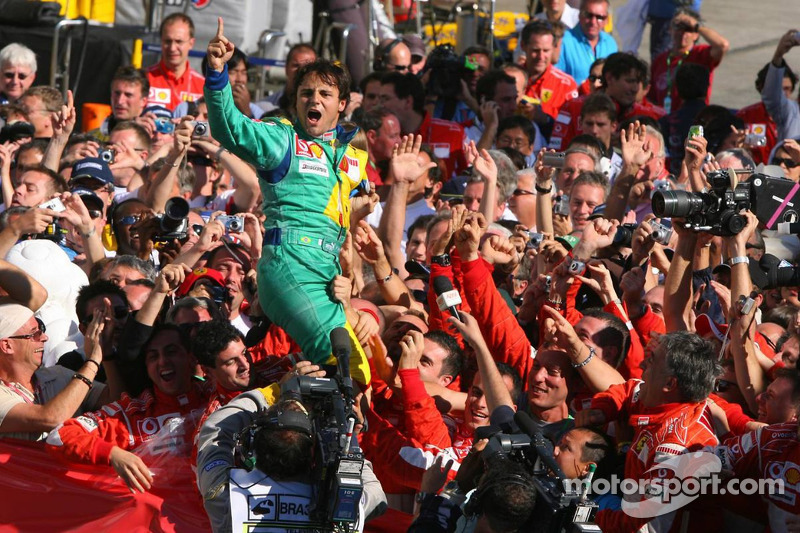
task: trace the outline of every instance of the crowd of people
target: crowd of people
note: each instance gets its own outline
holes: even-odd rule
[[[249,58],[225,37],[222,18],[199,72],[189,65],[195,25],[185,14],[170,14],[161,24],[162,59],[146,70],[120,66],[110,85],[111,114],[94,130],[78,133],[72,95],[35,82],[37,56],[20,42],[0,49],[0,179],[3,199],[0,236],[0,439],[37,441],[56,461],[110,466],[132,492],[146,493],[160,482],[146,463],[153,453],[189,458],[213,531],[237,529],[232,468],[247,467],[268,476],[273,494],[306,502],[267,520],[272,528],[307,523],[315,495],[308,481],[316,452],[306,406],[281,396],[281,386],[298,376],[333,376],[331,331],[344,327],[355,387],[358,445],[365,458],[359,528],[368,531],[454,531],[466,521],[476,531],[531,531],[543,520],[530,470],[523,463],[482,455],[493,432],[521,433],[517,412],[525,413],[551,444],[555,463],[569,480],[625,478],[652,482],[670,477],[657,465],[691,452],[715,453],[723,470],[740,479],[783,479],[786,493],[739,496],[703,495],[684,507],[642,517],[625,505],[652,497],[588,494],[598,509],[592,519],[604,531],[797,530],[800,433],[800,290],[791,269],[800,262],[800,241],[745,208],[735,231],[667,216],[652,200],[679,191],[710,195],[709,176],[728,176],[732,186],[765,176],[800,183],[800,108],[796,94],[797,76],[783,57],[800,42],[797,29],[780,36],[772,57],[753,78],[761,100],[738,111],[713,103],[713,74],[730,49],[726,38],[705,24],[696,6],[653,0],[651,58],[620,51],[608,28],[609,0],[544,0],[544,9],[522,28],[506,63],[481,46],[431,49],[415,34],[382,40],[375,53],[374,71],[359,80],[303,42],[292,46],[286,57],[286,86],[259,102],[248,91]],[[266,428],[257,456],[243,461],[238,437],[259,420]]]

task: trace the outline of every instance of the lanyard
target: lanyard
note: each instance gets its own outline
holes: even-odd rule
[[[671,90],[673,82],[673,71],[670,66],[673,56],[671,50],[668,55],[666,64],[667,78],[666,97],[671,97]],[[674,69],[675,75],[682,64],[692,49],[688,49],[678,61]]]
[[[39,386],[34,376],[33,382],[34,390],[33,396],[35,400],[31,401],[30,397],[30,391],[16,383],[5,382],[4,380],[0,380],[0,384],[6,387],[19,396],[26,404],[34,405],[40,394]]]

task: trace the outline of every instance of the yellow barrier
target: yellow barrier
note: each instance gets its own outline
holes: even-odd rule
[[[494,16],[495,25],[494,34],[495,38],[502,40],[510,37],[528,21],[528,15],[524,13],[519,13],[508,11],[496,12]],[[438,45],[447,44],[456,45],[457,23],[453,23],[436,24],[436,38],[435,40]],[[429,24],[423,27],[424,40],[432,45],[434,40],[434,28]],[[486,15],[482,14],[478,16],[486,17]]]
[[[115,0],[56,0],[62,7],[60,14],[68,19],[74,19],[82,16],[94,21],[113,24],[115,19]]]

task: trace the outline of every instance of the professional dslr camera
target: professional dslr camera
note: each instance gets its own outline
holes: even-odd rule
[[[592,521],[598,509],[597,504],[587,498],[585,493],[574,490],[576,483],[569,482],[555,460],[552,443],[546,439],[529,415],[521,411],[514,414],[514,419],[523,433],[511,434],[497,432],[491,436],[482,454],[486,462],[500,458],[511,460],[522,464],[533,477],[533,483],[537,493],[537,500],[529,522],[524,530],[536,533],[565,533],[598,531],[597,527]]]
[[[719,236],[728,236],[735,235],[742,231],[746,225],[746,217],[739,213],[743,210],[751,210],[767,229],[774,229],[777,223],[786,222],[796,222],[800,217],[795,207],[799,198],[795,198],[794,182],[761,174],[753,174],[748,181],[734,186],[737,182],[735,172],[731,169],[722,169],[708,173],[706,177],[711,187],[707,192],[695,193],[684,191],[659,191],[654,194],[652,201],[653,212],[659,217],[673,217],[685,219],[687,228],[696,231],[706,231]]]
[[[326,530],[349,532],[355,530],[359,517],[359,504],[364,490],[361,475],[364,464],[364,457],[355,439],[350,441],[357,418],[353,409],[354,401],[353,386],[349,371],[350,341],[348,331],[343,328],[336,328],[331,333],[332,352],[337,358],[336,374],[330,378],[317,378],[299,375],[294,376],[281,386],[281,400],[295,400],[308,409],[315,452],[312,459],[313,495],[309,516],[313,524],[323,524]],[[237,447],[246,467],[252,468],[255,464],[255,451],[252,446],[255,441],[257,432],[269,427],[292,427],[291,417],[298,413],[278,414],[278,424],[263,418],[239,434]],[[287,416],[288,424],[282,424],[280,419]]]

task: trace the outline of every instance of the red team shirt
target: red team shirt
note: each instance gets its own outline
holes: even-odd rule
[[[745,122],[746,130],[747,134],[758,134],[766,136],[766,145],[762,146],[747,146],[752,154],[756,164],[761,163],[767,164],[769,159],[769,155],[777,142],[777,128],[775,123],[767,111],[763,102],[758,102],[737,111],[736,116],[740,118]]]
[[[150,88],[147,105],[161,105],[172,111],[183,101],[194,101],[203,96],[204,77],[190,67],[188,60],[183,75],[177,79],[172,71],[167,70],[162,60],[157,64],[149,68],[147,72]]]
[[[553,118],[556,118],[559,110],[566,101],[571,100],[578,97],[577,84],[571,76],[549,64],[545,71],[538,79],[530,81],[525,92],[526,95],[540,100],[542,111]]]
[[[422,143],[429,145],[436,156],[445,162],[447,169],[445,181],[467,168],[466,156],[463,151],[463,144],[465,140],[464,128],[455,122],[434,118],[429,113],[425,113],[423,120],[415,135],[422,135]]]
[[[709,88],[705,104],[709,103],[713,81],[713,72],[720,62],[711,57],[711,48],[708,44],[694,45],[687,54],[675,54],[670,51],[664,52],[655,58],[651,67],[651,85],[648,97],[655,105],[664,106],[668,85],[671,93],[671,110],[679,109],[682,102],[677,92],[675,77],[679,65],[685,62],[698,64],[706,66],[710,70]]]

